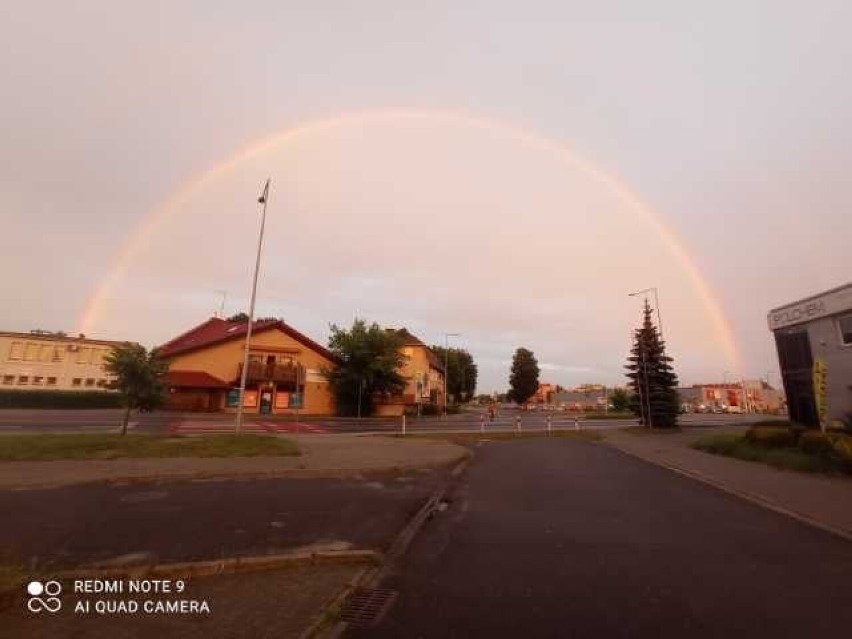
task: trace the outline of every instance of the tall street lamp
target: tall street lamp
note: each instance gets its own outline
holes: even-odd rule
[[[243,408],[251,339],[254,316],[258,275],[259,271],[265,224],[268,197],[269,195],[270,179],[267,179],[262,193],[258,199],[258,203],[262,205],[262,212],[255,266],[253,277],[249,315],[244,352],[243,366],[241,376],[235,429],[237,433],[241,433],[243,418]]]
[[[447,391],[448,369],[448,349],[449,337],[460,337],[461,333],[445,333],[445,352],[444,387],[444,416],[447,416],[447,404],[448,400]]]
[[[658,323],[660,332],[660,338],[664,341],[662,321],[661,320],[660,307],[658,297],[658,289],[655,287],[650,287],[636,292],[630,293],[629,296],[633,297],[645,294],[649,292],[653,292],[655,301],[655,306],[658,319]]]

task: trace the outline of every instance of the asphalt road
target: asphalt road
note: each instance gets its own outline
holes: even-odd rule
[[[399,595],[378,626],[347,631],[347,637],[632,637],[844,637],[852,626],[849,586],[852,582],[852,543],[661,468],[643,462],[604,446],[559,438],[486,443],[479,449],[465,480],[451,497],[449,508],[424,526],[396,572],[381,585]]]
[[[5,513],[0,531],[0,562],[43,568],[73,566],[142,552],[153,563],[271,554],[318,542],[344,541],[357,548],[384,549],[442,480],[445,471],[419,471],[401,475],[377,474],[357,480],[287,479],[232,481],[194,481],[175,483],[128,485],[92,484],[44,490],[0,491],[0,512]]]
[[[39,433],[116,432],[121,423],[123,411],[114,409],[84,410],[39,410],[5,409],[0,411],[0,433]],[[246,423],[272,423],[285,432],[288,425],[292,423],[294,432],[305,432],[297,425],[307,423],[329,433],[382,432],[398,432],[401,428],[401,419],[366,418],[361,420],[334,418],[309,418],[289,416],[249,416]],[[205,425],[208,432],[229,432],[233,427],[234,415],[222,414],[177,413],[159,411],[152,413],[134,414],[131,419],[131,427],[134,432],[165,433],[184,420],[196,425]],[[479,413],[467,412],[442,418],[433,417],[407,420],[407,428],[414,432],[447,432],[480,429]],[[485,421],[486,430],[512,430],[516,427],[515,420],[520,416],[522,429],[546,429],[547,413],[505,410],[493,421]],[[575,416],[580,420],[579,427],[603,430],[633,425],[633,420],[614,419],[588,420],[571,413],[555,412],[550,415],[553,428],[575,428]],[[733,415],[687,414],[680,417],[684,426],[709,426],[733,423],[743,424],[767,418],[762,415]]]

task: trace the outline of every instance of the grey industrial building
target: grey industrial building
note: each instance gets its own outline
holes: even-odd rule
[[[819,423],[814,385],[814,362],[821,358],[825,365],[825,421],[830,422],[852,418],[852,282],[845,285],[772,310],[768,315],[769,328],[773,331],[791,420],[816,427]]]

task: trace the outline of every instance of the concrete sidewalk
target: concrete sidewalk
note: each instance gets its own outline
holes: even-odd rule
[[[147,458],[141,459],[26,461],[0,462],[0,489],[34,489],[103,481],[121,482],[175,480],[206,478],[212,479],[292,477],[318,478],[325,477],[345,477],[367,472],[404,470],[439,466],[457,462],[469,454],[465,448],[443,441],[343,435],[295,435],[287,437],[297,442],[302,454],[294,457],[188,458]]]
[[[852,541],[852,479],[846,478],[781,470],[756,462],[750,462],[713,454],[690,448],[690,444],[706,435],[724,432],[745,432],[742,427],[693,430],[670,434],[634,434],[616,431],[607,433],[603,444],[612,446],[626,453],[690,476],[770,508],[845,537]]]

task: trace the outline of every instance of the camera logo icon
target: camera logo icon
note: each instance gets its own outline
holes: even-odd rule
[[[27,592],[29,596],[27,603],[27,607],[30,612],[37,613],[45,612],[52,613],[56,613],[60,611],[62,606],[59,596],[63,588],[58,580],[45,581],[47,582],[31,581],[27,586]]]

